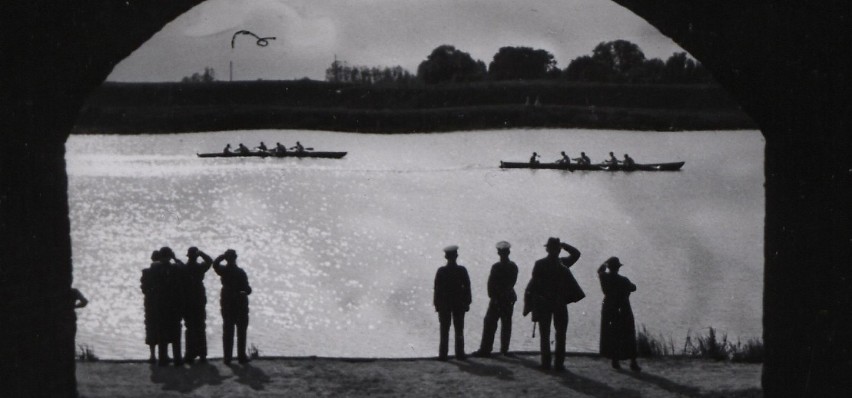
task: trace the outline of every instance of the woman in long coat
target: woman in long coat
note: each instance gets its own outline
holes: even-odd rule
[[[141,287],[144,297],[145,344],[149,346],[150,353],[149,362],[152,363],[156,362],[155,349],[160,342],[158,333],[159,325],[159,315],[156,304],[157,299],[156,295],[158,291],[158,274],[162,265],[159,261],[159,252],[155,250],[151,256],[151,263],[150,267],[142,270]]]
[[[604,296],[601,314],[600,355],[611,359],[613,368],[620,369],[620,360],[631,359],[630,368],[634,371],[642,371],[636,360],[636,345],[634,317],[629,299],[630,293],[636,291],[636,286],[625,277],[617,274],[622,265],[617,257],[611,257],[599,267],[598,273]]]

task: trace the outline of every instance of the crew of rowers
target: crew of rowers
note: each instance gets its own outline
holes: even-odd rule
[[[571,159],[563,150],[560,155],[563,156],[554,163],[567,165],[572,164],[572,159],[576,165],[590,165],[592,160],[583,152],[581,152],[580,157]],[[635,161],[626,153],[624,155],[624,160],[617,159],[613,152],[609,152],[609,159],[604,160],[603,164],[610,165],[616,165],[620,164],[625,167],[631,167],[635,165]],[[534,152],[530,159],[530,164],[536,164],[540,163],[538,159],[541,156]]]
[[[259,145],[254,149],[258,152],[270,152],[276,154],[283,154],[289,151],[298,152],[304,152],[305,148],[298,140],[295,146],[288,148],[279,142],[276,142],[276,146],[270,151],[262,140]],[[243,144],[239,142],[237,150],[232,150],[231,144],[227,144],[223,151],[224,154],[249,154],[253,151]]]

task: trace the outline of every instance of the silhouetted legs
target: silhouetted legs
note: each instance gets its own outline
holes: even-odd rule
[[[483,335],[479,351],[479,355],[485,356],[491,353],[498,322],[499,319],[501,326],[501,342],[500,351],[504,354],[508,353],[511,335],[513,303],[501,303],[495,300],[491,300],[484,319]]]
[[[439,359],[446,360],[448,355],[448,341],[450,324],[452,323],[455,333],[454,341],[455,343],[455,354],[457,359],[465,359],[464,346],[464,333],[463,335],[465,311],[461,310],[455,310],[451,311],[439,311],[440,334]]]
[[[248,361],[246,350],[247,327],[249,320],[248,314],[225,318],[224,320],[223,339],[224,361],[226,364],[230,363],[233,357],[233,342],[235,328],[237,335],[237,354],[239,363],[244,363]]]
[[[538,318],[540,334],[541,368],[546,369],[551,369],[550,336],[550,324],[552,319],[554,328],[556,333],[555,342],[553,368],[557,370],[564,370],[564,366],[566,339],[568,320],[567,306],[562,305],[558,305],[550,311],[542,311],[538,313]]]
[[[183,364],[181,350],[181,341],[180,332],[177,332],[175,338],[170,342],[163,342],[158,345],[159,355],[159,362],[160,366],[166,366],[169,360],[168,357],[168,347],[170,343],[172,346],[172,353],[174,361],[174,366],[180,366]]]
[[[206,314],[204,304],[194,304],[190,310],[186,315],[185,319],[186,361],[191,363],[196,358],[200,358],[203,362],[207,356],[206,331]]]

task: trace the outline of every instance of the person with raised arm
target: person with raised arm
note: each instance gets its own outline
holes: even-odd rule
[[[212,265],[214,270],[220,277],[222,285],[220,300],[221,313],[223,318],[223,360],[225,364],[230,364],[233,357],[233,344],[235,328],[237,336],[237,352],[238,362],[242,364],[249,362],[246,350],[247,327],[249,322],[249,302],[248,297],[252,292],[245,271],[237,265],[237,254],[235,250],[228,249],[214,260]],[[225,261],[225,265],[220,264]]]
[[[636,290],[636,286],[627,278],[619,274],[619,270],[623,265],[617,257],[610,257],[597,270],[604,297],[602,304],[601,315],[600,344],[599,348],[601,356],[611,359],[611,366],[615,369],[621,369],[620,360],[630,359],[630,369],[637,372],[642,371],[636,360],[637,355],[634,317],[629,298],[630,294]]]
[[[206,327],[206,290],[203,282],[206,273],[212,265],[212,258],[204,252],[193,246],[187,250],[185,298],[186,303],[184,316],[185,330],[185,351],[184,360],[191,365],[197,357],[201,362],[206,362],[207,352]]]
[[[545,245],[547,256],[535,262],[533,269],[532,276],[525,293],[525,305],[524,316],[529,312],[533,312],[533,320],[539,323],[541,358],[540,369],[547,370],[565,371],[564,365],[568,320],[567,304],[581,300],[585,295],[573,276],[569,268],[575,264],[581,255],[580,251],[566,242],[561,242],[559,238],[550,237]],[[551,319],[556,332],[554,357],[551,365],[550,339]],[[570,254],[566,257],[558,257],[563,249]]]

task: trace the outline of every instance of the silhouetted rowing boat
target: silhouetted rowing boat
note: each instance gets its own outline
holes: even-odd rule
[[[679,171],[685,162],[658,163],[648,164],[636,164],[631,167],[626,167],[621,164],[616,165],[606,164],[593,164],[587,165],[555,163],[541,163],[519,162],[508,162],[500,161],[500,168],[544,169],[553,169],[575,171]]]
[[[309,158],[328,158],[339,159],[345,156],[348,152],[334,152],[312,151],[288,151],[283,153],[268,151],[264,152],[258,151],[257,152],[241,153],[235,152],[225,153],[221,152],[213,153],[197,153],[197,156],[202,158],[235,157],[259,157],[263,158],[270,157],[282,158],[286,157]]]

